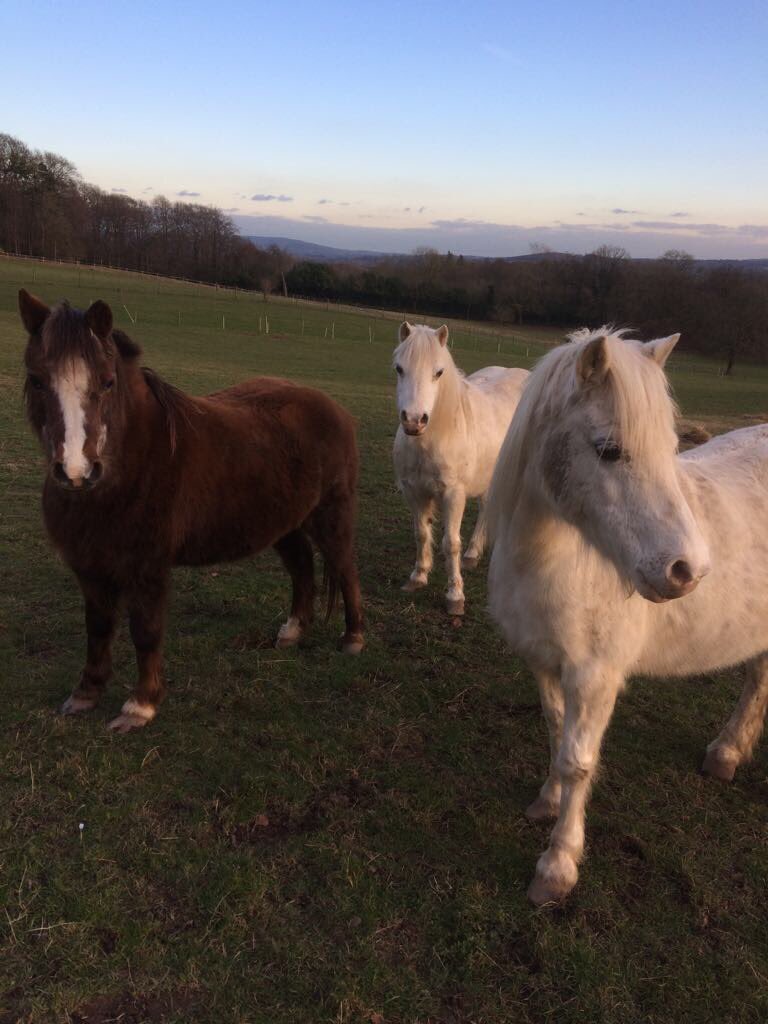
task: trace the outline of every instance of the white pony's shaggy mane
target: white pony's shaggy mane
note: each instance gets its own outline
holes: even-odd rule
[[[661,448],[673,449],[676,444],[675,423],[677,409],[670,393],[667,378],[654,360],[643,351],[643,343],[626,337],[630,329],[615,330],[613,325],[606,325],[597,330],[581,329],[569,335],[569,342],[550,351],[533,368],[501,449],[490,488],[488,506],[488,524],[491,541],[496,535],[503,520],[510,520],[523,485],[523,475],[542,433],[557,425],[562,412],[571,402],[584,400],[591,388],[579,381],[578,368],[580,357],[589,344],[599,338],[605,338],[609,369],[604,382],[594,386],[606,389],[611,401],[617,433],[615,439],[639,467],[652,474],[657,461],[654,456]]]

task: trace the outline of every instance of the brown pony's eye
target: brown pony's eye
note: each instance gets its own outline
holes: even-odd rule
[[[108,378],[103,383],[103,390],[106,391],[112,388],[115,382],[114,378]]]
[[[44,384],[43,380],[39,376],[32,374],[28,375],[28,381],[29,385],[32,389],[40,391],[44,389]]]

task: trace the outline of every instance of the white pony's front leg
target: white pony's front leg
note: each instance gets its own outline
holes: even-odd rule
[[[482,495],[480,499],[478,517],[470,542],[462,561],[462,568],[469,570],[475,568],[479,562],[485,549],[487,537],[486,495]]]
[[[444,532],[442,546],[445,560],[448,583],[446,594],[446,604],[448,613],[457,616],[464,615],[464,591],[460,565],[461,545],[460,531],[466,502],[466,495],[464,489],[456,487],[446,492],[443,498],[443,512]]]
[[[725,781],[731,781],[738,766],[749,759],[762,730],[768,706],[768,654],[764,654],[746,664],[746,681],[737,706],[728,722],[720,734],[708,747],[702,770],[706,773]]]
[[[562,677],[565,712],[563,735],[557,758],[557,769],[562,785],[559,817],[550,838],[549,848],[539,857],[534,878],[528,890],[529,898],[537,905],[558,901],[572,890],[578,879],[578,864],[583,854],[585,807],[598,762],[601,742],[615,705],[615,701],[624,677],[613,668],[594,664],[590,669],[566,669]]]
[[[403,590],[409,592],[426,586],[433,564],[433,534],[432,530],[435,504],[432,498],[425,501],[410,501],[413,517],[414,531],[416,543],[416,561],[414,569],[407,583],[403,586]]]
[[[562,738],[564,715],[564,698],[559,674],[548,672],[537,672],[536,676],[539,688],[543,714],[548,728],[550,752],[550,760],[549,773],[536,799],[530,804],[525,813],[528,818],[535,821],[557,818],[560,808],[562,786],[557,763]]]

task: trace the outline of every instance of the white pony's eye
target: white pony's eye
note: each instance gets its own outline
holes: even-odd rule
[[[441,377],[444,371],[444,369],[440,368],[442,369],[437,370],[435,374],[436,379]]]
[[[402,376],[404,372],[402,366],[398,364],[395,367],[396,371],[399,376]]]
[[[606,462],[616,462],[623,458],[627,458],[623,450],[619,445],[612,441],[607,439],[598,439],[593,443],[594,449],[599,459]]]

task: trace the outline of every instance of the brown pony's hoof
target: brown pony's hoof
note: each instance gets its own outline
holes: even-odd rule
[[[722,781],[729,782],[733,781],[738,764],[738,759],[734,756],[728,756],[728,752],[722,748],[713,748],[712,750],[708,750],[701,768],[703,773]]]
[[[556,819],[559,815],[559,806],[550,801],[539,796],[525,809],[525,815],[527,819],[533,822],[547,821],[552,819]]]
[[[426,586],[427,585],[427,581],[409,579],[401,588],[402,591],[408,593],[413,592]]]
[[[342,635],[340,642],[340,648],[342,652],[348,655],[359,655],[363,649],[364,645],[364,640],[362,634],[356,633]]]
[[[465,555],[462,559],[461,565],[463,570],[473,570],[478,567],[479,562],[479,558]]]
[[[156,706],[149,704],[144,704],[130,697],[124,704],[121,710],[121,714],[108,723],[108,730],[120,733],[126,733],[134,729],[140,728],[146,725],[156,716],[157,710]]]
[[[280,627],[275,643],[276,648],[281,649],[291,647],[297,645],[303,633],[301,622],[298,617],[292,616]]]
[[[451,616],[463,616],[465,613],[465,602],[464,597],[460,599],[447,599],[446,602],[447,613]]]
[[[107,724],[108,730],[122,734],[145,726],[152,720],[141,715],[122,713]]]
[[[61,715],[70,715],[86,713],[94,709],[97,703],[96,700],[71,695],[60,708]]]

